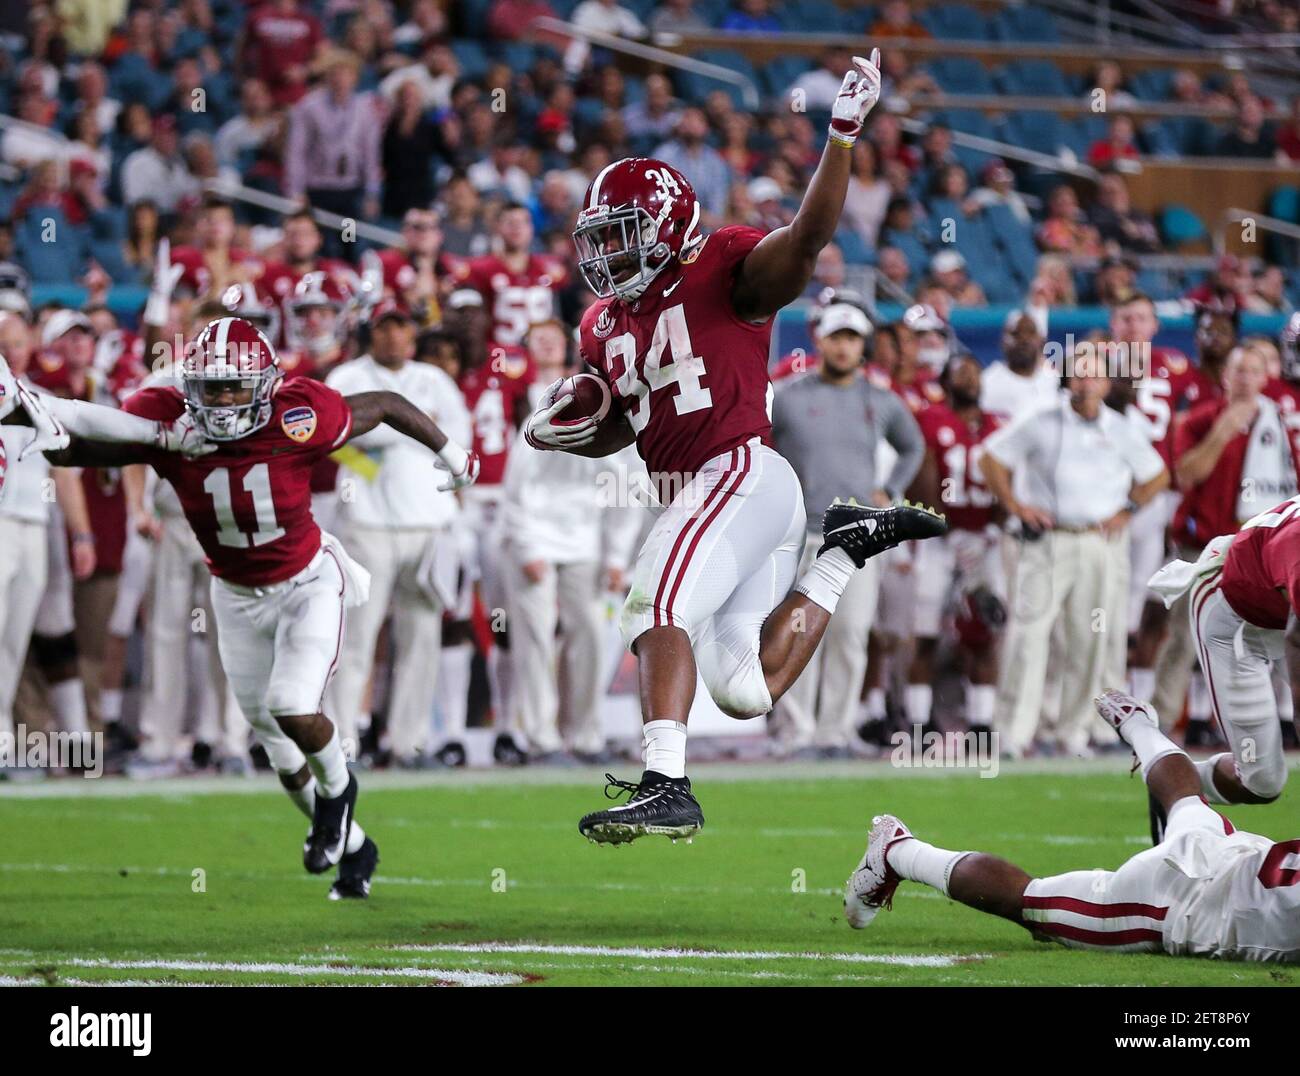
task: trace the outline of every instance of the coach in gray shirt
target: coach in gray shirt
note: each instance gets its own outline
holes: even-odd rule
[[[818,368],[779,387],[775,395],[772,414],[774,446],[790,461],[802,483],[810,530],[800,571],[805,571],[821,547],[820,517],[835,497],[882,505],[897,499],[912,481],[924,460],[925,446],[919,426],[900,396],[871,382],[861,370],[872,326],[861,309],[847,304],[835,304],[823,311],[815,334]],[[779,737],[785,750],[807,756],[848,757],[856,740],[853,724],[867,663],[867,640],[875,615],[880,578],[878,560],[869,560],[865,568],[855,573],[812,660],[778,706]],[[879,468],[885,444],[896,454],[886,473]]]

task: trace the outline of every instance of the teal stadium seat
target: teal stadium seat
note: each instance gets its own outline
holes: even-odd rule
[[[1172,204],[1163,208],[1159,214],[1159,229],[1166,245],[1174,249],[1200,241],[1206,238],[1208,234],[1205,225],[1197,215],[1187,207],[1177,204]]]

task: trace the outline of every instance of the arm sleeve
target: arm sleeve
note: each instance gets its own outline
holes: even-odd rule
[[[154,446],[158,440],[159,425],[157,421],[110,407],[82,402],[38,393],[39,401],[72,435],[90,440],[119,443],[138,443]]]
[[[925,457],[925,441],[919,425],[904,403],[894,393],[882,392],[878,394],[884,402],[882,412],[885,419],[883,430],[886,441],[897,451],[897,456],[890,470],[889,476],[879,484],[893,498],[901,496],[911,483],[920,469]]]
[[[1205,437],[1215,418],[1209,409],[1186,414],[1180,420],[1176,417],[1174,423],[1172,447],[1172,458],[1175,466],[1182,456],[1196,447]]]
[[[1143,483],[1153,480],[1165,470],[1164,461],[1148,439],[1140,435],[1131,426],[1125,431],[1132,445],[1126,454],[1136,482]]]
[[[985,451],[1005,467],[1013,470],[1024,460],[1031,435],[1030,416],[1026,415],[991,434],[984,442]]]

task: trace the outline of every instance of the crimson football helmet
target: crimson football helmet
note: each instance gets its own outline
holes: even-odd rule
[[[589,185],[573,235],[579,258],[578,268],[589,288],[601,299],[615,296],[624,301],[636,300],[671,262],[691,253],[705,238],[697,231],[701,209],[691,184],[677,169],[653,158],[624,158],[605,167]]]
[[[1280,335],[1281,373],[1287,381],[1300,382],[1300,311],[1295,311],[1290,316]]]
[[[316,357],[326,355],[345,342],[351,327],[349,315],[356,292],[351,283],[335,275],[321,271],[306,273],[299,281],[286,301],[285,339],[290,347]]]
[[[182,361],[181,378],[186,407],[205,437],[213,441],[232,441],[255,433],[270,421],[274,393],[283,373],[279,358],[266,336],[248,320],[234,317],[224,317],[209,323],[189,347]]]

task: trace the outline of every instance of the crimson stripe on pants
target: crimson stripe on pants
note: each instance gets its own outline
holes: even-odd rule
[[[1138,928],[1111,932],[1092,930],[1071,925],[1053,922],[1043,923],[1036,922],[1031,925],[1033,930],[1056,935],[1076,941],[1099,946],[1116,946],[1146,942],[1162,943],[1162,934],[1159,930]]]
[[[656,594],[653,606],[655,627],[662,626],[660,608],[676,557],[693,525],[708,508],[714,497],[720,493],[736,464],[736,450],[732,449],[729,462],[713,489],[709,491],[700,507],[686,522],[673,545],[663,570],[659,587]]]
[[[1208,649],[1204,643],[1201,631],[1201,614],[1210,596],[1219,589],[1218,572],[1214,576],[1206,577],[1204,590],[1199,597],[1193,595],[1193,618],[1195,622],[1194,632],[1202,669],[1210,694],[1214,719],[1226,741],[1228,738],[1221,714],[1208,657]],[[1213,583],[1208,581],[1214,579]]]
[[[1049,896],[1024,896],[1022,903],[1022,907],[1050,910],[1060,910],[1102,919],[1140,916],[1162,921],[1168,912],[1166,907],[1130,902],[1108,904],[1091,902],[1068,896],[1055,897]]]
[[[691,559],[702,535],[714,521],[726,503],[728,498],[733,495],[748,475],[750,466],[750,450],[748,445],[742,445],[740,450],[742,454],[739,468],[732,476],[729,489],[724,491],[724,495],[715,506],[712,512],[697,529],[693,538],[680,564],[676,580],[668,596],[666,611],[671,619],[671,612],[675,598],[690,564]]]

